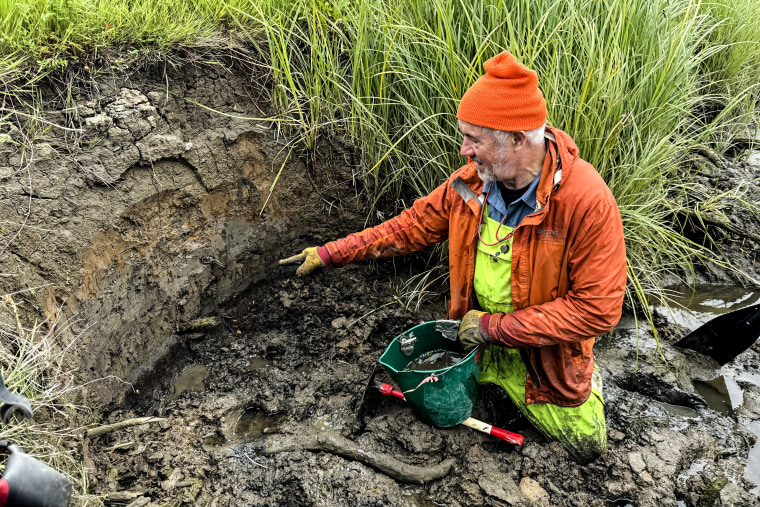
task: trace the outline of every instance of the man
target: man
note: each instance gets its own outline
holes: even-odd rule
[[[499,384],[528,419],[548,437],[560,441],[575,459],[583,464],[594,459],[606,448],[606,428],[601,391],[601,379],[592,357],[595,337],[611,330],[620,318],[626,283],[626,259],[621,217],[612,194],[592,166],[580,158],[574,141],[564,132],[544,125],[548,111],[535,74],[506,51],[484,63],[485,73],[463,96],[457,114],[463,138],[461,154],[470,158],[468,164],[453,173],[447,181],[399,215],[379,225],[281,261],[285,264],[299,263],[299,276],[331,264],[337,267],[357,261],[415,252],[440,241],[449,240],[450,290],[449,319],[462,319],[458,337],[466,349],[485,344],[479,382]]]

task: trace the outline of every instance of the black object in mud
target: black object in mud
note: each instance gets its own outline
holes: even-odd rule
[[[32,409],[28,399],[20,395],[9,392],[5,386],[1,373],[0,376],[0,402],[3,404],[0,407],[0,418],[6,425],[15,410],[20,410],[24,417],[31,420],[32,414]]]
[[[8,483],[8,495],[5,503],[6,507],[65,507],[69,505],[72,492],[71,484],[66,477],[49,466],[28,455],[15,445],[0,441],[0,447],[6,448],[10,455],[2,478]]]
[[[72,487],[68,479],[62,474],[47,465],[28,455],[15,445],[5,441],[0,441],[0,451],[10,454],[2,478],[8,485],[0,499],[0,504],[9,507],[65,507],[69,505],[72,492]],[[19,410],[28,419],[32,419],[33,413],[29,400],[22,396],[8,391],[0,373],[0,401],[3,405],[0,409],[0,419],[7,424],[15,410]]]
[[[675,347],[689,349],[710,357],[722,365],[727,363],[754,344],[760,335],[760,304],[758,304],[719,316],[701,326],[682,339],[675,343]]]

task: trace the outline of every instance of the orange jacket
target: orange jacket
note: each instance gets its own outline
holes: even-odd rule
[[[489,321],[489,335],[492,341],[511,347],[525,347],[541,381],[539,389],[528,376],[526,387],[526,403],[546,402],[562,406],[579,406],[590,396],[593,365],[593,346],[595,337],[611,330],[620,319],[626,283],[626,257],[621,216],[612,193],[591,165],[578,157],[578,147],[566,133],[548,126],[546,131],[554,134],[557,143],[550,143],[537,192],[538,209],[519,224],[514,232],[511,283],[514,313],[496,314]],[[327,244],[332,263],[339,267],[352,262],[414,252],[441,241],[449,239],[450,288],[449,319],[459,319],[474,306],[473,284],[478,222],[478,208],[471,199],[467,204],[450,184],[458,176],[479,196],[484,184],[477,175],[474,162],[470,161],[430,194],[415,201],[411,208],[377,226]],[[562,164],[557,165],[557,153]]]

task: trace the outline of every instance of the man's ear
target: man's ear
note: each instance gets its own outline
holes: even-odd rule
[[[510,136],[509,140],[512,145],[513,149],[519,149],[527,144],[527,135],[525,131],[513,131]]]

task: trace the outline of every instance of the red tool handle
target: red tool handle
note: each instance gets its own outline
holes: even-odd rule
[[[393,386],[389,384],[385,383],[380,383],[379,385],[380,393],[384,396],[391,397],[395,397],[402,400],[406,400],[402,392],[398,390],[395,390]]]
[[[519,446],[523,445],[524,439],[522,435],[502,429],[491,426],[490,434],[507,442]]]
[[[522,435],[492,426],[476,419],[469,418],[460,424],[494,436],[511,444],[518,445],[522,445],[524,441],[524,437]],[[403,393],[395,388],[391,385],[386,383],[378,383],[378,387],[382,396],[393,397],[405,400]]]

